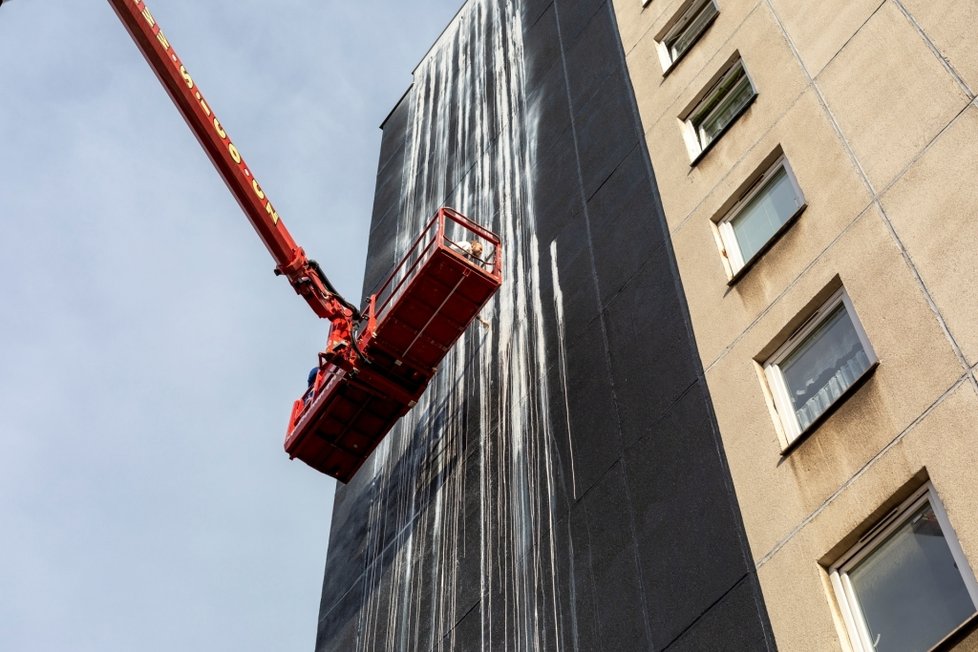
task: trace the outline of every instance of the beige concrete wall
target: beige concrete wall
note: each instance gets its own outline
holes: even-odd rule
[[[934,484],[972,568],[978,570],[978,209],[978,53],[973,26],[978,25],[978,0],[717,0],[720,16],[682,61],[664,76],[656,51],[656,39],[683,4],[682,0],[614,0],[620,31],[691,314],[692,323],[777,642],[785,650],[834,650],[848,647],[825,570],[879,515],[929,478]],[[758,363],[820,300],[842,284],[881,362],[872,377],[795,449],[784,455]],[[785,154],[808,204],[800,218],[743,277],[729,287],[712,227],[747,179],[779,150]],[[759,94],[754,103],[700,161],[691,166],[678,117],[734,52],[740,54]]]

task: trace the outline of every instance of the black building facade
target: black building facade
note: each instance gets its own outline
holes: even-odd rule
[[[763,650],[775,647],[728,475],[627,73],[611,2],[593,0],[469,0],[415,72],[415,82],[384,124],[364,291],[374,292],[439,205],[450,205],[502,235],[504,286],[482,316],[492,325],[473,324],[444,362],[423,400],[395,428],[353,480],[336,491],[316,650]]]

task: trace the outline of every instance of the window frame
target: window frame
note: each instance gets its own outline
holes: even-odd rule
[[[783,454],[787,452],[802,440],[803,436],[814,430],[857,389],[879,364],[879,360],[858,318],[851,300],[844,287],[835,292],[806,318],[763,364],[763,370],[776,415]],[[779,365],[804,343],[808,338],[842,304],[869,361],[869,365],[823,412],[803,429],[793,409],[790,393]]]
[[[689,107],[679,115],[684,140],[691,158],[690,166],[695,166],[699,161],[739,119],[755,101],[759,94],[751,76],[741,55],[737,51],[697,97]],[[704,142],[700,135],[700,130],[709,117],[721,107],[731,91],[738,87],[738,82],[726,83],[741,72],[753,92],[747,100],[737,109],[728,122],[723,125],[710,140]],[[726,85],[726,92],[719,92]]]
[[[868,531],[834,563],[828,568],[829,578],[838,607],[841,613],[846,636],[853,652],[875,652],[859,602],[848,575],[849,571],[880,548],[887,540],[890,535],[907,522],[907,518],[916,512],[925,503],[929,503],[934,512],[952,557],[975,609],[972,615],[960,624],[966,623],[978,613],[978,583],[958,540],[942,503],[933,484],[928,481],[905,500],[872,525]],[[954,629],[944,635],[950,635]]]
[[[738,200],[715,221],[716,234],[723,264],[728,277],[728,284],[732,284],[746,273],[783,234],[788,230],[807,207],[807,202],[787,157],[782,152],[773,162],[746,184],[746,188],[741,190]],[[765,188],[782,167],[785,172],[795,196],[796,207],[792,214],[770,235],[763,245],[749,258],[744,260],[732,223],[743,211]]]
[[[720,9],[717,0],[689,0],[677,12],[657,38],[655,39],[657,50],[664,76],[668,75],[671,71],[693,48],[713,24],[719,15]],[[675,40],[693,20],[708,5],[713,5],[714,11],[713,15],[703,24],[684,50],[674,54],[669,44],[669,40]]]

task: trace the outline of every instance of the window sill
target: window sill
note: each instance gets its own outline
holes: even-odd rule
[[[875,374],[881,361],[877,360],[857,379],[820,415],[786,446],[781,450],[781,462],[808,440],[817,429],[830,417]]]
[[[976,612],[939,642],[931,648],[928,652],[948,652],[953,649],[966,640],[973,641],[977,638],[972,635],[978,632],[978,612]]]
[[[715,137],[700,150],[700,152],[693,157],[690,163],[691,168],[695,167],[713,148],[714,146],[753,104],[760,93],[755,92],[754,94],[734,116],[727,125],[723,127]]]
[[[748,262],[730,277],[727,283],[728,287],[732,287],[750,271],[760,260],[768,250],[774,246],[800,217],[807,207],[807,203],[800,206],[795,212],[768,240]]]

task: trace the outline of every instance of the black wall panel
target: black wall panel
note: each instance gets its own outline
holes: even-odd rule
[[[407,235],[427,216],[414,215],[418,206],[479,206],[477,220],[504,233],[505,291],[488,313],[490,329],[474,324],[443,366],[427,396],[350,483],[337,491],[327,560],[316,650],[551,650],[762,650],[774,647],[712,412],[611,7],[607,0],[469,0],[456,39],[440,45],[441,66],[421,67],[414,85],[385,122],[364,286],[365,295],[376,289],[404,250]]]

